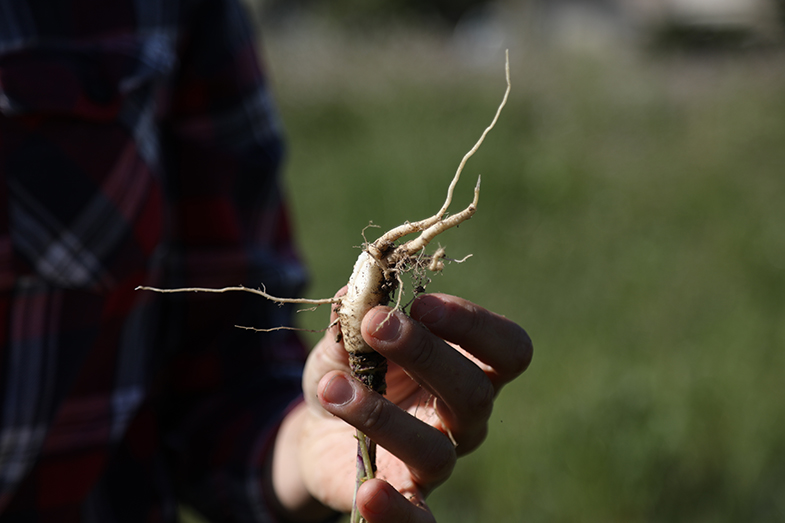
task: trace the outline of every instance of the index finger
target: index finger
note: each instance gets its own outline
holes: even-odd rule
[[[462,298],[443,294],[426,294],[418,297],[411,306],[411,317],[424,325],[429,331],[443,339],[459,346],[492,369],[491,378],[495,385],[499,386],[512,380],[527,369],[533,356],[533,347],[532,342],[526,331],[514,322]]]

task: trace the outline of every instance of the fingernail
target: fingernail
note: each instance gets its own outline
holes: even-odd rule
[[[444,317],[445,309],[444,304],[441,299],[431,295],[422,295],[412,304],[412,316],[424,324],[434,324],[439,322]]]
[[[323,393],[323,397],[326,402],[335,405],[345,405],[352,401],[355,393],[352,384],[343,376],[339,374],[332,377],[325,387]]]
[[[376,324],[376,327],[370,329],[371,335],[376,339],[382,341],[393,341],[399,337],[401,326],[401,322],[396,312],[390,312],[381,310],[374,313],[371,323]]]
[[[390,497],[388,492],[384,489],[381,489],[367,502],[364,504],[365,509],[374,514],[379,514],[384,512],[388,509],[389,501]]]

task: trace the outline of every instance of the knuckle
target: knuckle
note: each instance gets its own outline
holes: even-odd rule
[[[464,336],[471,338],[480,337],[485,337],[487,333],[486,326],[486,311],[480,307],[472,304],[469,308],[468,313],[463,321],[457,325],[462,326]]]
[[[387,425],[389,424],[390,416],[384,400],[380,398],[375,398],[371,403],[368,409],[364,414],[362,422],[365,431],[369,433],[377,433],[384,430]]]
[[[472,415],[484,421],[488,420],[492,413],[494,402],[496,392],[491,382],[486,378],[474,388],[469,400],[469,405]]]
[[[448,478],[452,472],[457,461],[457,456],[455,448],[446,436],[439,438],[427,451],[423,457],[422,466],[423,471],[427,474],[428,478],[423,478],[425,483],[438,483]]]
[[[434,357],[434,348],[427,336],[418,330],[418,332],[411,341],[412,342],[410,355],[412,368],[413,367],[420,370],[426,370],[433,365]]]

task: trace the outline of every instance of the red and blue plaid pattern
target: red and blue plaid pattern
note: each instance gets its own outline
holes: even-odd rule
[[[4,208],[0,216],[0,522],[174,522],[177,503],[185,501],[217,521],[275,521],[264,498],[262,463],[281,416],[299,399],[304,350],[297,337],[285,332],[262,334],[234,329],[235,324],[263,327],[291,324],[290,311],[250,295],[158,294],[133,291],[140,284],[169,287],[194,286],[261,285],[277,295],[298,295],[306,279],[291,240],[277,175],[283,152],[280,129],[243,11],[231,0],[48,0],[0,0],[0,201]]]

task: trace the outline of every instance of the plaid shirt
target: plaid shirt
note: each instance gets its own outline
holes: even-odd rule
[[[262,327],[289,324],[291,311],[247,294],[157,294],[133,290],[137,285],[218,287],[241,284],[265,287],[277,295],[298,295],[306,278],[292,246],[277,174],[283,150],[279,127],[243,11],[232,0],[0,0],[0,243],[0,522],[175,522],[178,502],[185,501],[215,521],[274,521],[265,498],[263,463],[281,416],[299,400],[304,349],[296,336],[283,332],[260,334],[233,328],[235,324]]]

